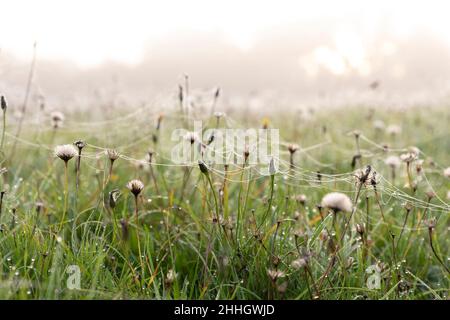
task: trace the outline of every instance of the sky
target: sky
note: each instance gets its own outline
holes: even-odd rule
[[[361,40],[380,32],[380,24],[389,23],[388,32],[401,38],[408,36],[418,28],[426,28],[450,45],[450,20],[448,14],[450,7],[447,1],[398,1],[387,0],[369,1],[361,0],[325,1],[321,0],[307,1],[296,0],[292,1],[236,0],[219,1],[211,0],[171,0],[159,1],[147,0],[143,1],[133,0],[39,0],[18,0],[10,1],[2,0],[0,6],[2,12],[0,22],[0,48],[22,59],[28,59],[31,54],[32,43],[37,40],[39,51],[39,56],[48,59],[66,59],[84,67],[94,66],[111,60],[132,65],[140,62],[147,48],[166,36],[182,30],[198,34],[212,32],[216,32],[222,35],[224,40],[244,51],[251,48],[257,36],[272,28],[299,22],[337,20],[342,21],[341,26],[332,36],[336,38],[338,54],[342,53],[354,64],[363,64],[362,57],[365,48]],[[333,73],[342,73],[344,68],[335,53],[325,48],[320,48],[314,53],[316,62],[330,64]],[[386,51],[394,50],[392,44],[386,44]]]
[[[381,82],[380,90],[388,90],[404,100],[405,94],[426,96],[421,91],[435,95],[438,90],[445,96],[450,90],[450,1],[358,0],[290,0],[166,0],[162,1],[146,0],[0,0],[0,90],[21,101],[33,53],[33,43],[37,43],[37,65],[33,83],[34,94],[57,98],[78,97],[86,94],[96,96],[102,89],[107,97],[112,92],[126,92],[129,96],[148,99],[152,92],[175,89],[185,73],[189,74],[194,87],[209,88],[221,86],[224,93],[252,94],[256,91],[282,90],[305,96],[320,97],[333,93],[364,91],[375,81]]]

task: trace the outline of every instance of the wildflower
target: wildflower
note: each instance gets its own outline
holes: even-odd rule
[[[352,133],[355,137],[357,139],[360,137],[361,133],[362,132],[358,130],[354,130]]]
[[[436,219],[437,218],[433,217],[429,219],[428,219],[425,223],[429,230],[431,231],[435,229],[436,225]]]
[[[408,151],[412,154],[416,156],[416,158],[418,158],[421,152],[420,149],[414,146],[410,146],[408,149]]]
[[[445,177],[450,178],[450,167],[446,167],[448,168],[444,169],[443,174]]]
[[[166,274],[165,281],[166,286],[168,286],[170,287],[175,280],[177,276],[177,274],[173,269],[169,269]]]
[[[58,111],[53,111],[50,115],[52,126],[55,130],[56,129],[60,127],[61,127],[64,120],[65,119],[64,114]]]
[[[416,168],[416,171],[419,176],[422,173],[424,160],[417,160],[415,164]]]
[[[184,135],[184,139],[190,142],[191,146],[195,142],[199,140],[197,133],[193,132],[189,132]]]
[[[81,154],[81,150],[86,146],[86,143],[82,140],[78,140],[73,143],[78,149]]]
[[[78,149],[78,155],[76,161],[76,185],[78,191],[80,175],[81,159],[81,153],[86,144],[85,142],[81,140],[78,140],[73,143]]]
[[[219,118],[225,117],[225,113],[221,112],[215,112],[214,115],[217,119],[221,119]]]
[[[133,194],[136,198],[139,195],[144,188],[144,185],[140,180],[134,179],[130,181],[129,181],[126,186]]]
[[[384,162],[386,162],[384,163],[393,169],[396,169],[400,167],[401,163],[401,159],[397,156],[395,156],[394,155],[386,158]]]
[[[302,205],[306,205],[305,204],[307,200],[307,199],[306,195],[302,194],[298,194],[300,195],[295,196],[295,200]]]
[[[110,159],[111,163],[118,159],[120,155],[116,150],[112,149],[107,149],[105,152],[109,159]]]
[[[332,210],[337,213],[341,211],[346,212],[351,212],[352,210],[352,203],[349,197],[346,195],[342,193],[336,192],[332,192],[324,196],[321,202],[321,206]]]
[[[64,168],[65,177],[64,194],[64,208],[61,220],[59,229],[62,230],[63,225],[65,218],[67,210],[68,202],[68,161],[77,155],[77,151],[74,146],[70,144],[65,144],[67,145],[62,145],[56,146],[54,151],[56,156],[63,160],[65,165]]]
[[[267,273],[271,280],[274,282],[279,278],[281,278],[285,277],[285,273],[283,271],[279,270],[269,270],[271,269],[267,270]]]
[[[356,231],[361,235],[359,236],[363,236],[364,232],[365,232],[365,228],[364,224],[356,224]]]
[[[288,147],[288,151],[292,154],[294,154],[299,148],[300,147],[296,144],[289,144]]]
[[[404,162],[408,164],[412,162],[417,159],[417,154],[412,152],[408,152],[401,155],[400,154],[400,159]]]
[[[434,191],[430,190],[426,192],[426,195],[428,199],[428,201],[432,201],[430,200],[434,198],[435,196],[436,198],[436,193]]]
[[[381,130],[385,129],[385,123],[381,120],[375,120],[373,123],[373,127],[377,130],[378,130],[382,131]]]
[[[413,208],[412,204],[410,202],[406,202],[404,205],[405,210],[409,213]]]
[[[147,170],[149,166],[148,160],[146,159],[140,159],[142,160],[137,160],[135,163],[136,168],[139,170]]]
[[[402,129],[399,125],[390,125],[386,128],[386,132],[391,135],[394,136],[399,135],[401,133]]]
[[[294,167],[294,156],[295,152],[299,149],[299,146],[295,144],[291,144],[288,146],[288,150],[290,153],[290,168],[293,169]]]
[[[307,264],[307,260],[303,258],[301,258],[294,260],[291,264],[292,268],[296,269],[297,270],[302,268],[306,266]]]
[[[104,151],[106,155],[109,159],[110,161],[109,175],[108,179],[111,178],[112,175],[113,165],[116,159],[117,160],[120,156],[120,155],[116,150],[112,149],[108,149]]]
[[[365,170],[360,169],[356,171],[355,176],[358,184],[359,183],[365,185],[376,185],[378,181],[377,182],[377,178],[376,171],[373,171],[370,165],[368,165]]]
[[[67,144],[65,145],[60,145],[55,147],[54,151],[55,155],[67,163],[68,161],[77,155],[77,151],[74,147],[73,145]]]
[[[7,103],[5,97],[2,95],[0,99],[1,101],[1,108],[3,111],[4,112],[6,111],[7,107]]]

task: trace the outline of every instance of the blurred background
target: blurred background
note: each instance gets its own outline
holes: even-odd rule
[[[363,1],[359,0],[337,1],[230,0],[224,1],[191,0],[147,1],[128,0],[90,1],[15,0],[2,2],[0,22],[0,92],[8,95],[10,101],[22,102],[33,55],[33,44],[36,43],[36,64],[32,81],[32,100],[45,99],[49,105],[76,105],[93,98],[135,104],[166,95],[176,95],[177,85],[184,81],[184,75],[188,73],[192,87],[213,92],[219,85],[224,97],[240,97],[246,101],[263,97],[286,106],[293,100],[298,104],[321,101],[325,104],[354,103],[371,99],[401,106],[415,104],[444,101],[450,96],[450,5],[445,1]]]

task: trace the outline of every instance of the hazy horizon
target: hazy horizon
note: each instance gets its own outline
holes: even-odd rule
[[[179,1],[156,5],[152,2],[132,1],[126,8],[123,1],[84,3],[76,6],[63,5],[53,1],[44,1],[39,4],[27,1],[18,1],[5,9],[17,14],[28,6],[30,10],[24,13],[24,24],[13,34],[6,31],[18,25],[7,13],[0,24],[0,92],[8,93],[10,100],[22,101],[33,52],[33,41],[37,42],[37,61],[33,84],[33,96],[42,96],[55,103],[60,100],[72,101],[77,97],[119,96],[134,102],[147,100],[159,94],[173,94],[184,73],[190,76],[192,87],[211,91],[219,85],[225,96],[241,95],[246,97],[261,93],[282,95],[308,100],[339,96],[356,98],[360,95],[371,94],[370,84],[378,82],[377,94],[385,99],[395,100],[401,97],[405,103],[418,100],[425,95],[435,98],[447,97],[450,90],[450,30],[445,18],[445,2],[433,2],[436,6],[400,1],[394,5],[384,0],[369,8],[369,2],[347,1],[349,5],[340,6],[332,2],[320,1],[306,12],[302,11],[304,3],[285,1],[280,6],[268,1],[241,4],[233,2],[220,6],[220,13],[210,2],[196,1],[189,4]]]

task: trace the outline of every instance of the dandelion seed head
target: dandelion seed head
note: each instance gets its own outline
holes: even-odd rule
[[[385,159],[385,164],[389,166],[394,169],[395,169],[399,168],[401,164],[401,159],[397,156],[393,155],[388,157]]]
[[[385,123],[381,120],[375,120],[373,123],[373,127],[377,130],[381,130],[385,129]]]
[[[296,144],[289,144],[288,149],[288,151],[292,154],[296,152],[299,148],[300,147]]]
[[[166,278],[165,279],[166,285],[171,285],[175,280],[177,276],[177,274],[173,269],[169,269],[166,274]]]
[[[54,151],[55,155],[61,159],[66,162],[73,158],[73,157],[77,155],[77,151],[74,146],[70,144],[65,144],[67,145],[59,145],[55,147]]]
[[[430,200],[434,198],[435,196],[436,198],[436,193],[432,190],[428,190],[426,193],[427,198]]]
[[[130,181],[129,181],[126,186],[135,196],[138,196],[143,189],[144,187],[144,185],[140,180],[134,179]]]
[[[197,133],[195,132],[188,132],[184,135],[184,139],[188,141],[192,144],[194,144],[194,142],[199,141],[199,138]]]
[[[280,270],[274,270],[269,269],[267,272],[268,276],[270,277],[272,281],[276,281],[278,278],[282,278],[286,276],[285,272],[284,272]]]
[[[107,149],[105,152],[105,153],[110,160],[113,161],[117,160],[118,159],[120,155],[119,152],[114,149]]]
[[[221,112],[217,111],[219,112],[214,112],[214,116],[219,119],[223,117],[225,117],[225,113]]]
[[[332,192],[327,194],[323,197],[323,198],[321,202],[321,206],[330,209],[334,210],[336,212],[342,211],[345,212],[351,212],[352,210],[352,203],[349,197],[346,195],[342,193],[336,192]]]
[[[394,125],[389,125],[386,129],[386,133],[388,133],[390,135],[395,136],[401,134],[402,130],[401,126],[393,124]]]
[[[56,128],[54,129],[61,127],[63,122],[65,118],[64,114],[62,112],[56,111],[52,111],[50,115],[52,127]]]
[[[406,152],[408,153],[401,154],[400,157],[401,161],[405,162],[406,163],[410,163],[417,159],[417,154],[412,152]]]
[[[84,148],[86,145],[86,143],[82,140],[78,140],[73,143],[74,145],[75,146],[80,150]]]
[[[296,269],[297,270],[302,268],[306,266],[307,262],[306,259],[302,258],[301,258],[294,260],[291,264],[292,268]]]
[[[448,168],[444,169],[443,174],[445,177],[450,178],[450,167],[446,167]]]
[[[299,203],[303,205],[305,204],[307,200],[307,196],[304,194],[300,194],[295,196],[295,200]]]

